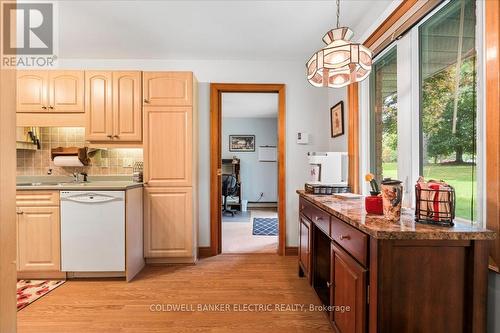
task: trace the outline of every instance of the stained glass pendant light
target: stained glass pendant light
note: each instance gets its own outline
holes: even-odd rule
[[[326,46],[314,54],[306,64],[307,70],[307,79],[313,86],[339,88],[354,82],[358,82],[363,80],[369,75],[372,65],[372,53],[368,48],[361,44],[350,41],[353,35],[353,31],[346,27],[339,27],[340,5],[340,0],[337,0],[337,27],[327,32],[323,38]]]

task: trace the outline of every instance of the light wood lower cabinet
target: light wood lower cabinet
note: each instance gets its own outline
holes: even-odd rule
[[[18,251],[18,270],[23,271],[60,271],[60,226],[59,207],[55,206],[41,206],[39,207],[17,207]]]
[[[144,195],[144,222],[145,232],[144,253],[146,258],[189,258],[195,257],[195,251],[193,223],[193,193],[192,188],[164,188],[157,187],[153,188],[145,188]]]

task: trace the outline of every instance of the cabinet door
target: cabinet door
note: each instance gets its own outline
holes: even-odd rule
[[[20,113],[43,112],[48,112],[48,71],[33,71],[23,70],[17,72],[17,96],[16,111]]]
[[[142,113],[141,90],[141,72],[113,72],[113,126],[114,124],[113,137],[113,141],[142,141]]]
[[[20,207],[18,210],[18,252],[19,270],[24,271],[60,271],[60,232],[59,207]]]
[[[334,306],[339,306],[349,307],[349,311],[333,311],[330,313],[331,319],[338,332],[345,333],[360,333],[366,331],[367,292],[366,275],[366,270],[349,255],[338,247],[332,241],[331,252],[332,261],[331,270],[331,277],[333,282],[331,290],[331,304]]]
[[[49,111],[63,113],[84,112],[84,71],[49,71],[48,78],[49,76],[49,87],[48,91],[49,101]]]
[[[192,148],[193,138],[192,127],[192,107],[149,107],[144,109],[145,115],[144,162],[144,181],[150,186],[192,186]]]
[[[86,139],[90,141],[105,141],[112,140],[113,134],[112,98],[112,76],[111,72],[95,72],[87,71],[85,74],[85,104],[87,124],[86,129]]]
[[[144,105],[149,106],[181,106],[192,105],[193,83],[193,76],[191,72],[144,72],[143,77]]]
[[[310,277],[310,243],[311,237],[310,226],[310,222],[306,219],[300,216],[299,243],[299,257],[300,263],[304,273],[308,277]]]
[[[144,209],[144,225],[145,229],[144,244],[144,251],[145,257],[154,258],[163,258],[174,257],[178,258],[187,257],[193,257],[194,236],[193,235],[193,216],[192,209],[193,207],[192,188],[145,188]]]

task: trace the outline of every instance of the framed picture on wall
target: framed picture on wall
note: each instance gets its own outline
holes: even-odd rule
[[[344,134],[344,105],[343,101],[341,101],[335,105],[330,109],[331,127],[331,137],[334,138],[340,136]]]
[[[255,150],[255,135],[229,135],[229,151],[234,152],[254,152]]]

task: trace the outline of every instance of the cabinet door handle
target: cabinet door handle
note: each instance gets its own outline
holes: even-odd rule
[[[16,210],[16,212],[19,216],[20,215],[25,213],[21,210]]]
[[[114,138],[119,138],[119,136],[117,135],[113,135]]]
[[[316,216],[315,219],[315,221],[320,221],[324,219],[321,217]]]
[[[114,137],[111,135],[107,135],[107,137],[111,139],[112,138]]]
[[[339,238],[339,240],[350,240],[351,237],[348,235],[340,235]]]
[[[49,109],[54,109],[54,106],[49,106]]]
[[[144,99],[144,103],[148,104],[151,102],[147,99]]]
[[[329,288],[333,285],[331,283],[327,281],[326,283],[328,288]]]
[[[48,108],[45,106],[40,107],[45,110],[46,109]]]

